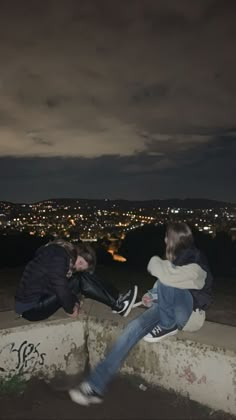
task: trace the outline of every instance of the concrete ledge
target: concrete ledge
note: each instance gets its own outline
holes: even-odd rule
[[[20,318],[17,319],[13,311],[0,314],[0,371],[2,379],[7,379],[16,375],[20,375],[26,379],[34,375],[50,379],[59,373],[71,375],[83,371],[87,360],[84,320],[71,320],[68,316],[65,320],[65,315],[62,311],[46,322],[29,323]]]
[[[46,322],[29,323],[21,319],[16,320],[13,312],[0,313],[0,370],[3,377],[16,374],[21,374],[27,378],[33,375],[43,375],[50,378],[59,372],[70,374],[75,374],[83,372],[87,359],[92,367],[103,357],[112,344],[116,337],[120,335],[126,324],[141,313],[141,309],[133,310],[129,319],[123,319],[112,313],[109,308],[95,302],[87,301],[84,307],[84,314],[80,316],[79,320],[72,320],[64,316],[63,310]],[[180,333],[174,337],[164,340],[160,343],[151,344],[141,341],[131,352],[122,369],[123,373],[134,374],[139,376],[148,383],[170,389],[208,406],[214,409],[236,414],[236,328],[207,322],[198,333]]]
[[[207,322],[198,333],[189,333],[183,332],[174,337],[166,339],[159,343],[150,344],[142,340],[130,353],[122,368],[121,372],[139,376],[152,385],[162,386],[167,389],[171,389],[179,393],[214,409],[236,414],[236,328]],[[131,317],[126,321],[111,317],[110,310],[94,302],[90,315],[88,335],[89,362],[93,367],[104,355],[124,327],[126,323],[130,321]],[[132,310],[132,318],[137,317],[141,310]]]

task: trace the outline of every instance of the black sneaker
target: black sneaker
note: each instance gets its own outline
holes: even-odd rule
[[[138,286],[136,285],[125,294],[121,294],[117,300],[116,305],[117,309],[113,310],[114,313],[117,313],[124,317],[128,316],[136,300],[138,291]]]
[[[174,328],[168,329],[164,329],[157,325],[157,326],[153,328],[153,329],[150,333],[145,336],[144,336],[143,340],[147,342],[152,343],[158,342],[167,337],[170,336],[176,335],[178,333],[178,329],[177,326],[172,327]]]
[[[92,389],[89,383],[85,382],[83,382],[78,388],[74,388],[70,390],[69,391],[69,395],[72,401],[78,404],[85,406],[87,406],[91,404],[98,404],[103,402],[102,397],[99,395],[94,391]]]

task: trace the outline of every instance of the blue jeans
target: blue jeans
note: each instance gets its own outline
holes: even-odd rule
[[[161,328],[166,329],[172,328],[177,325],[178,329],[182,329],[187,322],[193,310],[193,299],[191,294],[189,290],[179,289],[172,287],[166,286],[158,281],[157,286],[158,304],[158,324]]]
[[[128,324],[122,334],[117,340],[108,354],[103,361],[100,362],[90,374],[87,380],[93,390],[97,392],[98,394],[103,395],[108,384],[116,373],[132,348],[147,334],[157,325],[159,325],[163,328],[168,329],[177,326],[181,330],[188,320],[193,310],[193,302],[192,297],[189,291],[174,288],[166,286],[158,282],[157,288],[158,298],[158,303],[154,303],[151,308],[148,309],[135,319]]]

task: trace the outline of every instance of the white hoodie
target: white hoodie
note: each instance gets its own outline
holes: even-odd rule
[[[160,280],[160,282],[167,286],[174,287],[181,289],[197,289],[199,290],[203,288],[207,275],[207,274],[198,264],[194,263],[189,264],[181,266],[176,266],[168,260],[163,260],[157,256],[153,256],[150,260],[147,267],[148,272],[152,275]],[[205,311],[197,309],[196,311],[193,311],[186,325],[184,326],[183,330],[191,332],[196,331],[202,327],[204,323],[205,319]]]

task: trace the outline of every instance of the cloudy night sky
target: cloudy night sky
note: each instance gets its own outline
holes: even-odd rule
[[[0,1],[0,54],[1,58],[0,77],[0,199],[16,202],[30,202],[55,197],[140,199],[201,197],[236,202],[235,169],[236,145],[236,0],[231,0],[64,0],[20,0]]]

